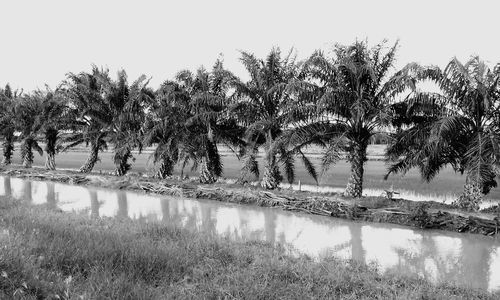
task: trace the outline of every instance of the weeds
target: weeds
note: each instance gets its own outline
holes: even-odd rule
[[[415,207],[415,209],[411,211],[410,218],[411,219],[415,221],[417,226],[424,228],[429,224],[432,218],[430,214],[428,212],[429,207],[430,209],[430,204],[425,202],[421,202],[423,203],[418,203]]]

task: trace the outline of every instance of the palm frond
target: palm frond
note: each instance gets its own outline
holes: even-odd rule
[[[301,157],[302,161],[307,172],[315,181],[317,185],[319,184],[318,179],[318,175],[315,167],[311,161],[309,159],[303,152],[299,150],[299,153]]]

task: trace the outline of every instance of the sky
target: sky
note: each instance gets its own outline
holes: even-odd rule
[[[222,53],[226,68],[245,79],[247,75],[239,61],[240,50],[251,52],[262,59],[274,47],[279,47],[285,52],[293,46],[297,51],[298,59],[305,59],[316,49],[330,50],[335,43],[349,44],[357,40],[367,40],[371,46],[386,38],[391,43],[400,40],[396,69],[412,61],[444,67],[454,55],[462,61],[476,54],[492,65],[500,61],[500,23],[497,16],[500,8],[500,1],[478,0],[473,1],[447,0],[370,0],[332,1],[312,0],[305,1],[255,0],[251,1],[229,0],[138,1],[92,0],[81,1],[67,0],[0,0],[0,87],[9,82],[14,89],[21,88],[28,91],[48,85],[53,88],[63,80],[68,72],[90,71],[92,64],[108,68],[113,75],[120,69],[126,69],[130,82],[144,74],[151,78],[150,84],[154,89],[183,69],[194,70],[202,65],[209,69]]]

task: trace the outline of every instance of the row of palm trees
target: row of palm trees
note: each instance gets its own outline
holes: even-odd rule
[[[415,167],[419,169],[424,179],[430,180],[447,164],[467,177],[464,192],[458,201],[463,207],[476,208],[483,195],[496,185],[496,176],[500,160],[500,120],[498,110],[500,103],[500,64],[491,69],[476,56],[464,64],[453,58],[444,70],[434,66],[425,67],[413,62],[393,73],[398,42],[389,47],[383,42],[372,47],[359,41],[349,45],[336,45],[330,56],[318,50],[305,61],[297,61],[293,51],[284,56],[278,48],[272,49],[265,59],[260,59],[247,52],[241,52],[241,61],[251,79],[243,81],[225,68],[219,58],[211,70],[181,71],[171,80],[165,81],[155,92],[144,75],[130,84],[125,71],[119,71],[116,79],[111,78],[108,71],[94,66],[89,73],[68,74],[66,80],[54,91],[48,89],[27,94],[6,88],[0,91],[0,134],[3,139],[3,164],[10,164],[15,138],[21,139],[21,152],[24,167],[30,167],[33,161],[33,150],[42,153],[38,141],[44,140],[47,169],[55,169],[55,153],[85,143],[91,151],[80,172],[90,172],[98,160],[99,152],[112,146],[116,175],[125,175],[131,166],[132,150],[155,145],[153,159],[157,167],[156,175],[161,178],[169,177],[177,164],[183,169],[190,164],[199,171],[201,183],[213,183],[222,175],[223,169],[218,147],[224,144],[234,151],[242,163],[241,182],[252,175],[259,177],[260,169],[257,160],[258,150],[265,150],[264,171],[260,185],[267,189],[276,189],[283,179],[282,171],[290,183],[294,181],[296,159],[301,160],[309,174],[317,181],[320,174],[345,156],[351,164],[351,174],[344,194],[354,197],[362,196],[364,165],[367,160],[367,147],[372,137],[389,131],[389,143],[386,155],[391,164],[386,175],[403,172]],[[320,173],[305,154],[305,149],[313,144],[324,149]],[[438,92],[421,90],[419,82],[435,81]]]

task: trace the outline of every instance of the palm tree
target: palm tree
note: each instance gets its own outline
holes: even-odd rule
[[[145,124],[144,146],[151,146],[157,144],[153,156],[154,164],[160,163],[156,176],[163,179],[172,175],[174,166],[179,160],[179,154],[182,143],[188,139],[189,133],[185,125],[186,120],[191,116],[189,110],[189,104],[190,100],[188,92],[176,82],[170,81],[165,81],[155,94],[154,100],[150,105]]]
[[[364,164],[367,160],[367,147],[371,137],[388,124],[391,106],[402,92],[413,93],[416,89],[415,85],[418,81],[428,77],[436,76],[433,68],[425,69],[413,63],[408,65],[387,79],[389,73],[394,64],[397,47],[397,42],[386,51],[385,41],[370,49],[365,42],[357,42],[348,46],[336,45],[333,58],[329,59],[320,51],[313,54],[306,64],[309,73],[317,88],[313,89],[317,96],[316,103],[319,116],[317,122],[309,128],[321,135],[327,145],[323,160],[323,171],[327,170],[330,165],[340,159],[342,151],[347,153],[347,159],[351,165],[351,174],[345,192],[345,196],[361,197],[363,189]]]
[[[219,58],[214,65],[212,72],[208,72],[203,68],[198,69],[195,75],[188,71],[182,71],[177,75],[177,79],[188,92],[190,95],[190,112],[192,116],[188,119],[186,125],[191,134],[189,142],[186,142],[183,154],[190,154],[185,157],[190,157],[199,162],[200,175],[199,179],[201,183],[214,183],[222,174],[222,164],[218,149],[218,144],[223,144],[232,149],[243,147],[244,143],[241,138],[242,130],[229,113],[228,107],[230,104],[230,100],[227,96],[230,82],[232,75],[228,72],[224,70],[222,61]]]
[[[5,165],[11,165],[12,157],[14,149],[14,136],[15,128],[14,121],[16,117],[15,110],[16,99],[21,96],[22,92],[17,91],[13,93],[8,83],[4,90],[0,90],[0,136],[4,138],[3,145],[3,158],[2,163]]]
[[[395,121],[405,126],[404,130],[399,130],[394,136],[387,150],[388,158],[394,162],[387,174],[405,172],[413,167],[418,167],[424,179],[430,182],[446,164],[452,166],[456,172],[466,173],[466,181],[463,192],[455,204],[468,209],[478,209],[483,194],[487,194],[492,187],[497,187],[496,174],[500,165],[500,81],[500,63],[493,71],[478,57],[473,57],[464,64],[455,58],[451,60],[437,81],[442,93],[422,94],[404,104],[411,109],[396,113]]]
[[[36,91],[32,96],[40,99],[36,100],[41,103],[41,111],[36,117],[35,126],[39,132],[40,132],[44,135],[45,151],[47,155],[45,164],[45,168],[49,170],[56,170],[55,156],[57,151],[58,143],[61,129],[65,129],[72,121],[73,116],[68,114],[68,108],[66,98],[58,91],[53,91],[47,86],[45,91]]]
[[[142,143],[141,128],[145,121],[145,107],[144,103],[152,99],[153,93],[147,87],[148,81],[144,75],[139,77],[132,85],[128,85],[126,72],[122,70],[118,72],[117,80],[113,81],[109,76],[109,71],[93,66],[92,73],[69,74],[65,89],[77,121],[74,126],[74,132],[65,140],[71,143],[64,148],[67,149],[82,143],[90,144],[90,155],[86,163],[80,168],[80,172],[86,173],[91,172],[98,159],[98,152],[107,148],[109,141],[114,145],[114,151],[115,175],[125,175],[130,168],[129,160],[132,156],[131,151],[135,148],[142,149]]]
[[[100,69],[93,65],[91,74],[83,72],[79,74],[69,73],[64,84],[64,92],[69,102],[71,112],[75,117],[75,121],[72,127],[73,132],[65,138],[65,141],[70,143],[62,149],[65,150],[83,143],[90,147],[90,153],[88,159],[82,166],[79,171],[83,173],[87,173],[91,172],[95,164],[99,159],[98,155],[100,151],[107,149],[107,143],[106,139],[107,130],[112,123],[113,119],[109,112],[104,99],[104,84],[103,79],[107,77],[108,70]]]
[[[41,157],[44,153],[37,141],[37,136],[39,129],[37,122],[37,116],[39,116],[42,110],[42,99],[33,95],[27,95],[18,100],[15,107],[15,124],[16,130],[20,132],[20,137],[22,141],[21,148],[22,167],[28,168],[32,167],[34,157],[33,150],[36,150]]]
[[[114,81],[108,78],[101,81],[105,84],[104,89],[104,99],[112,116],[108,135],[108,139],[114,146],[114,152],[115,174],[119,176],[125,175],[130,169],[130,165],[128,161],[132,156],[131,152],[135,147],[142,151],[142,127],[145,121],[146,113],[145,109],[146,103],[151,101],[154,96],[152,91],[147,88],[149,80],[143,75],[130,85],[128,84],[126,72],[122,70],[118,72],[118,79]]]
[[[281,58],[281,51],[276,48],[269,53],[265,61],[256,58],[253,54],[242,52],[241,61],[250,75],[250,81],[244,82],[234,76],[231,84],[235,90],[235,101],[231,110],[241,125],[247,128],[245,134],[247,144],[243,160],[242,177],[249,172],[254,173],[258,178],[259,174],[258,165],[256,159],[258,148],[263,146],[265,151],[265,168],[261,186],[267,189],[274,189],[278,187],[282,179],[279,167],[280,162],[284,165],[289,181],[293,181],[293,171],[294,165],[293,154],[297,153],[299,149],[290,144],[290,139],[285,139],[284,136],[292,136],[292,134],[284,134],[288,130],[302,126],[306,118],[302,111],[307,104],[304,98],[298,97],[294,91],[294,85],[299,79],[301,75],[301,69],[291,50],[285,58]],[[301,151],[300,154],[309,172],[316,180],[316,173],[307,157]]]

